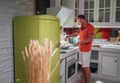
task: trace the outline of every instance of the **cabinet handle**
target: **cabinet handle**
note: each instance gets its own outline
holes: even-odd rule
[[[117,61],[118,60],[114,60],[115,64]]]

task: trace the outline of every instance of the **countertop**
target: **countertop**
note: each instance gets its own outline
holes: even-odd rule
[[[116,53],[120,53],[120,49],[112,48],[107,48],[103,47],[105,48],[101,47],[92,47],[92,50],[95,50],[103,52],[107,52]]]
[[[66,53],[60,54],[60,60],[65,59],[65,58],[70,56],[75,53],[79,51],[79,47],[71,47],[65,50],[62,51],[66,51]]]
[[[62,51],[65,51],[67,53],[60,54],[60,60],[65,59],[65,58],[70,56],[75,53],[79,51],[79,47],[71,47]],[[114,48],[102,47],[96,47],[92,46],[92,50],[94,50],[104,52],[116,53],[120,53],[120,49],[116,48],[112,47]]]

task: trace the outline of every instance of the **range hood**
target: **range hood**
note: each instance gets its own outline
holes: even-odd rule
[[[61,6],[62,7],[59,7],[47,8],[47,14],[53,15],[59,18],[60,20],[60,25],[63,27],[73,27],[74,25],[74,21],[75,17],[74,19],[75,14],[74,16],[74,10]]]

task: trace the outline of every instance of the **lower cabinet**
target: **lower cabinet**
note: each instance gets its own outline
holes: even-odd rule
[[[113,76],[117,76],[117,58],[118,60],[117,56],[115,56],[111,53],[106,53],[102,55],[102,65],[101,69],[102,67],[101,71],[102,69],[102,74],[104,75]],[[108,55],[107,56],[107,54],[108,54]],[[112,55],[113,55],[113,56],[112,57]]]
[[[63,62],[60,63],[60,83],[65,83],[65,59],[61,61]]]
[[[60,83],[73,83],[75,76],[76,78],[77,73],[78,69],[77,71],[78,65],[77,67],[78,61],[78,57],[79,53],[76,51],[75,50],[72,54],[72,52],[68,54],[63,55],[61,56],[66,56],[68,57],[66,57],[62,59],[61,58],[60,67]],[[67,55],[68,55],[69,56],[67,56]]]
[[[94,49],[91,54],[92,55],[96,56],[97,58],[98,59],[93,59],[93,56],[91,59],[92,63],[91,61],[92,64],[93,62],[97,64],[96,68],[97,66],[97,72],[92,72],[92,77],[99,78],[101,78],[114,81],[119,82],[120,82],[120,53],[113,52],[109,52],[105,51],[107,52],[103,51],[105,52],[97,50],[95,51]],[[96,65],[94,63],[94,66],[93,67]],[[97,52],[99,53],[96,53]]]

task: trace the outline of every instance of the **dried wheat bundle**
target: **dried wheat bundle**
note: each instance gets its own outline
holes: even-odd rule
[[[25,64],[27,68],[26,73],[27,71],[28,77],[28,82],[31,83],[50,83],[50,78],[53,73],[59,64],[59,60],[56,66],[52,72],[50,74],[50,67],[51,57],[53,57],[56,52],[57,52],[58,48],[53,51],[52,52],[53,48],[53,45],[51,41],[49,42],[47,38],[46,40],[45,38],[44,43],[43,45],[40,45],[38,40],[31,40],[29,45],[28,48],[26,46],[25,49],[26,50],[22,51],[22,53]]]

